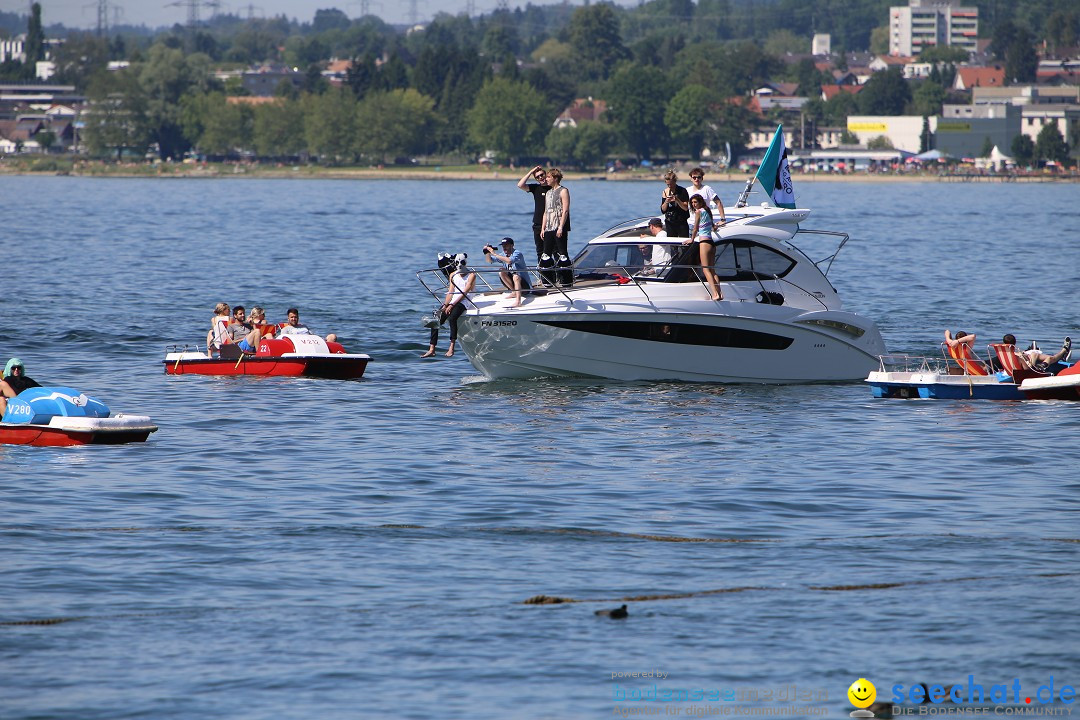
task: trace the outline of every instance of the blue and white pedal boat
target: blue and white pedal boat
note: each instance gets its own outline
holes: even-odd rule
[[[92,444],[121,444],[145,441],[150,434],[158,429],[148,416],[119,414],[113,416],[105,404],[73,388],[60,386],[28,388],[9,400],[0,423],[0,444],[43,446],[68,446]]]
[[[1009,374],[1002,372],[980,375],[963,373],[944,358],[925,357],[901,355],[881,355],[879,370],[870,372],[865,382],[869,384],[874,397],[879,398],[968,399],[1005,400],[1024,400],[1025,396]]]

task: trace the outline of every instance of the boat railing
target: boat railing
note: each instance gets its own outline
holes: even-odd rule
[[[820,271],[822,263],[828,262],[826,268],[821,273],[827,277],[833,263],[841,250],[850,238],[849,234],[836,231],[815,230],[807,229],[800,229],[795,233],[796,237],[803,235],[810,235],[829,236],[839,239],[839,243],[830,255],[816,261],[812,261]],[[800,249],[800,253],[807,254]]]
[[[541,270],[535,266],[527,268],[532,288],[523,291],[523,296],[559,293],[570,303],[574,301],[573,292],[585,288],[633,285],[652,306],[652,300],[647,289],[650,284],[665,282],[666,275],[672,271],[685,269],[691,273],[695,282],[708,290],[708,285],[700,264],[667,264],[654,267],[654,274],[644,275],[641,266],[608,265],[592,268],[578,266],[574,268],[576,282],[572,287],[547,284],[542,279],[541,272],[557,272],[557,270]],[[829,306],[816,294],[785,278],[758,273],[755,278],[762,291],[758,296],[768,298],[768,292],[774,288],[765,286],[776,282],[775,289],[790,295],[792,291],[827,310]],[[417,279],[437,302],[441,303],[449,287],[449,279],[439,267],[416,271]],[[474,294],[499,293],[509,292],[500,279],[501,268],[469,268],[477,277]],[[580,275],[603,276],[581,280]],[[749,302],[752,298],[738,297],[736,301]],[[471,300],[466,300],[475,308]]]
[[[947,361],[943,358],[928,356],[919,356],[899,354],[883,355],[879,356],[881,372],[895,372],[941,374],[947,374],[949,369]]]

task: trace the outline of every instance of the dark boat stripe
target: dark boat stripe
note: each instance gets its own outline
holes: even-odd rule
[[[785,350],[792,344],[793,338],[751,330],[684,323],[598,320],[569,320],[565,321],[536,321],[536,324],[552,326],[577,331],[631,339],[689,345],[765,350]]]

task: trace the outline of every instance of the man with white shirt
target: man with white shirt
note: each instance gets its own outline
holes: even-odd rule
[[[640,274],[645,275],[655,275],[671,262],[671,246],[664,244],[651,244],[651,252],[646,252],[650,245],[643,244],[639,246],[645,259],[644,267]],[[643,234],[638,237],[643,240],[653,238],[659,240],[668,240],[668,235],[663,226],[663,222],[658,218],[651,218],[648,224],[648,234]]]
[[[726,213],[722,202],[716,192],[708,185],[703,185],[704,171],[701,167],[690,170],[690,176],[692,183],[692,187],[688,188],[688,193],[691,197],[696,194],[701,195],[707,207],[715,205],[718,211],[718,222],[726,222]]]

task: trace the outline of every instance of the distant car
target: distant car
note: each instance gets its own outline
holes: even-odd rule
[[[393,163],[395,165],[410,165],[412,166],[419,165],[419,160],[415,158],[403,157],[395,157]]]
[[[494,162],[493,158],[485,157],[481,157],[476,161],[480,164],[485,165],[492,165]]]

